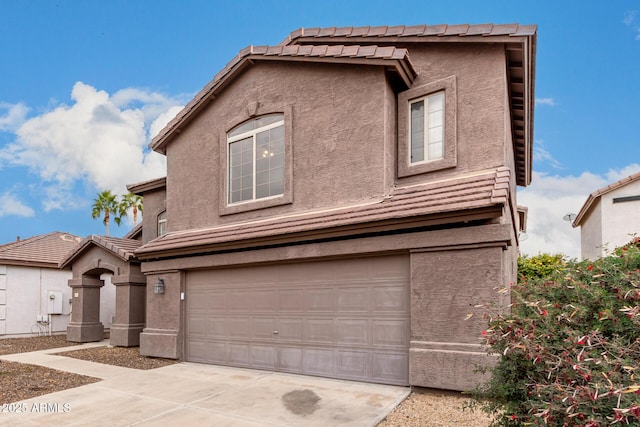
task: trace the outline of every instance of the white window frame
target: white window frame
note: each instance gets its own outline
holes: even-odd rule
[[[415,99],[409,101],[408,110],[409,108],[408,121],[408,131],[409,141],[408,160],[409,164],[413,165],[425,163],[443,159],[445,151],[445,139],[446,131],[445,126],[446,108],[446,100],[445,91],[443,90]],[[441,155],[437,157],[429,158],[429,146],[431,142],[429,138],[430,125],[429,118],[429,106],[435,96],[442,96],[442,108],[439,113],[442,130],[440,141],[440,149]],[[412,122],[411,111],[414,103],[424,102],[423,117],[423,160],[412,161],[413,146],[412,131]]]
[[[256,176],[256,148],[257,134],[262,133],[281,126],[284,127],[285,119],[283,114],[282,120],[230,137],[227,135],[227,193],[226,197],[227,205],[230,206],[254,202],[257,200],[267,200],[280,197],[284,194],[284,188],[286,177],[286,169],[283,173],[283,192],[279,194],[256,198]],[[231,176],[231,144],[250,137],[252,137],[252,153],[253,151],[252,160],[252,198],[235,202],[231,202],[231,198],[232,192],[231,187],[232,183]],[[286,145],[283,140],[284,149],[286,150]]]
[[[167,233],[167,223],[166,210],[164,210],[157,215],[157,237],[161,237]],[[161,224],[162,226],[162,232],[161,229]]]
[[[398,112],[398,139],[397,178],[409,178],[428,173],[437,173],[446,169],[455,168],[457,164],[457,138],[456,134],[457,122],[457,103],[456,76],[450,76],[442,79],[426,83],[399,93],[397,98]],[[444,133],[443,137],[442,158],[433,159],[416,162],[411,162],[411,103],[441,92],[444,94],[443,127]]]

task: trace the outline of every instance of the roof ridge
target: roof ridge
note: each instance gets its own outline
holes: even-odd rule
[[[402,37],[451,36],[502,36],[506,35],[515,36],[527,36],[534,35],[537,29],[537,25],[512,23],[504,24],[485,23],[483,24],[438,24],[432,25],[422,24],[407,26],[403,25],[393,26],[371,26],[349,27],[313,27],[309,28],[301,27],[291,32],[279,45],[289,45],[301,38],[327,38],[342,37],[346,38],[369,37]]]
[[[0,252],[7,250],[5,249],[20,247],[31,243],[36,242],[50,236],[57,235],[67,235],[71,236],[75,238],[78,237],[70,233],[58,231],[55,231],[47,233],[33,236],[23,239],[18,240],[4,244],[0,245]]]

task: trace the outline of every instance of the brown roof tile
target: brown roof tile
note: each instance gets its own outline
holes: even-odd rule
[[[64,268],[71,265],[75,259],[76,259],[89,248],[93,246],[98,246],[110,252],[125,261],[131,261],[135,259],[134,251],[142,246],[142,242],[139,240],[101,236],[95,235],[90,235],[84,239],[70,252],[60,261],[60,268]]]
[[[54,232],[33,237],[0,246],[0,264],[11,265],[37,266],[42,267],[57,268],[60,261],[71,251],[77,246],[81,239],[79,237],[63,232]]]
[[[163,253],[174,251],[185,253],[196,253],[204,251],[214,251],[226,245],[291,235],[302,233],[320,235],[340,227],[362,228],[367,231],[372,223],[384,221],[409,221],[439,214],[500,206],[507,204],[509,187],[503,185],[509,181],[508,169],[501,168],[497,170],[425,185],[397,188],[394,193],[379,201],[353,206],[266,219],[204,229],[170,233],[148,243],[136,251],[136,255],[142,259],[156,257]]]
[[[451,25],[441,24],[436,25],[396,26],[391,27],[385,26],[370,27],[366,26],[362,27],[318,28],[307,29],[303,28],[294,31],[284,40],[279,44],[284,45],[291,44],[302,38],[327,38],[338,37],[342,38],[369,37],[403,37],[452,36],[531,36],[536,33],[537,26],[533,25],[505,24],[496,25],[492,24],[465,24]]]

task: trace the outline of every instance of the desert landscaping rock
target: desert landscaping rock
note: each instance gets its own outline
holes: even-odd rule
[[[78,344],[76,343],[68,342],[65,335],[53,335],[51,336],[39,336],[19,338],[4,338],[0,339],[0,355],[30,352],[55,348],[73,346]]]
[[[148,357],[140,355],[138,347],[129,347],[131,348],[105,346],[55,353],[56,355],[65,356],[88,361],[136,369],[152,369],[177,363],[175,360]]]
[[[459,393],[424,389],[418,389],[413,392],[380,423],[377,427],[414,427],[418,426],[441,427],[487,427],[490,423],[490,418],[479,409],[473,410],[465,407],[471,403],[471,399],[466,397]]]
[[[0,404],[7,404],[59,391],[92,383],[99,381],[100,379],[56,370],[34,365],[4,361],[0,361]]]
[[[99,381],[99,379],[65,372],[40,366],[4,361],[0,361],[0,404],[5,404],[64,390]],[[100,363],[139,369],[152,369],[177,362],[172,360],[145,357],[140,355],[138,347],[130,348],[102,346],[93,348],[70,351],[54,354]],[[0,355],[30,352],[77,345],[66,340],[66,336],[61,335],[18,338],[12,338],[0,339]]]

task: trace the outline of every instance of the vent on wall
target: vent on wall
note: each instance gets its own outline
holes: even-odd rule
[[[625,197],[613,198],[613,203],[619,203],[635,201],[640,201],[640,195],[636,195],[634,196],[629,196]]]

